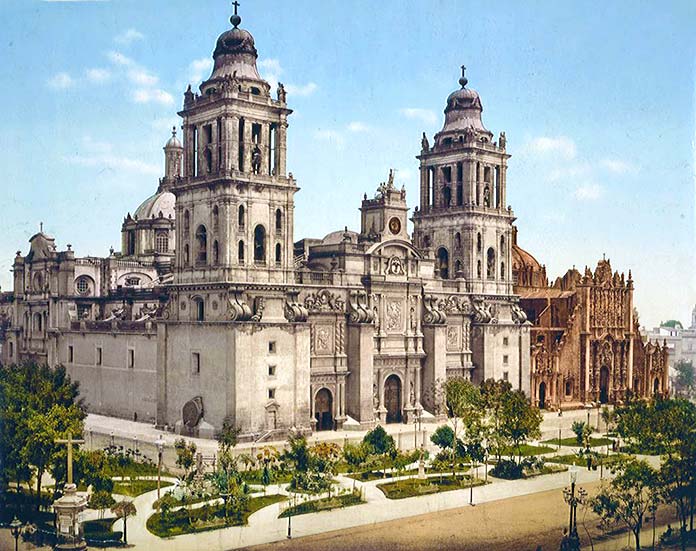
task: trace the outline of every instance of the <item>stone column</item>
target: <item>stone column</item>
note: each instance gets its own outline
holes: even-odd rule
[[[185,176],[193,176],[195,164],[194,141],[194,127],[188,123],[184,128],[185,161]]]
[[[251,132],[253,121],[251,120],[245,119],[243,134],[243,142],[244,146],[243,159],[243,173],[250,173],[252,169],[251,164],[251,157],[253,146],[251,136]]]
[[[500,185],[500,207],[503,211],[507,209],[506,196],[506,171],[507,167],[504,162],[500,167],[499,185]]]
[[[218,132],[218,128],[217,119],[211,124],[211,143],[208,145],[210,146],[212,155],[211,156],[212,161],[211,164],[211,172],[216,173],[221,165],[219,157],[220,149],[218,145],[222,137]]]
[[[373,384],[374,380],[373,354],[374,350],[373,339],[374,328],[372,324],[364,323],[348,324],[347,355],[348,368],[351,374],[348,380],[347,412],[362,424],[369,426],[374,422]]]
[[[438,386],[442,384],[446,379],[446,324],[438,325],[423,325],[424,341],[424,348],[426,355],[422,376],[422,384],[428,391],[426,396],[423,401],[424,407],[433,414],[443,416],[445,411],[440,411],[442,404],[442,398],[436,391]]]
[[[428,168],[421,162],[420,171],[420,204],[421,212],[427,212],[429,208],[428,183]]]
[[[275,152],[276,160],[276,176],[286,176],[286,150],[287,132],[288,124],[283,120],[278,124],[276,138],[276,148]]]

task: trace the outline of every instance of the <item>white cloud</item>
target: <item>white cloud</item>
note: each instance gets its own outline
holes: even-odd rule
[[[545,154],[557,154],[568,160],[575,158],[577,151],[576,145],[571,139],[564,136],[554,137],[542,137],[544,136],[533,139],[528,145],[527,148],[534,153]]]
[[[618,174],[634,173],[638,171],[636,167],[627,162],[617,159],[603,159],[600,163],[604,168],[613,173]]]
[[[310,82],[304,85],[297,85],[289,84],[285,85],[288,94],[298,96],[308,96],[314,93],[318,88],[318,87],[314,82]]]
[[[437,122],[437,117],[436,113],[431,110],[427,109],[419,108],[404,108],[400,110],[401,114],[410,119],[418,120],[427,124],[433,124]]]
[[[371,129],[368,125],[360,121],[352,121],[347,125],[347,129],[351,132],[358,133],[362,133],[367,132]]]
[[[156,85],[158,81],[158,77],[148,72],[147,70],[139,68],[135,68],[128,72],[128,77],[134,84],[142,86],[149,87]]]
[[[192,61],[189,66],[189,82],[197,84],[201,82],[210,72],[212,70],[213,62],[211,58],[207,57]]]
[[[172,95],[164,90],[153,88],[141,88],[133,92],[133,100],[137,103],[158,103],[167,106],[174,104],[174,99]]]
[[[136,64],[133,60],[119,52],[115,51],[107,51],[107,56],[111,62],[117,65],[126,66],[133,66]]]
[[[335,130],[326,129],[322,130],[320,129],[315,132],[315,137],[320,140],[328,142],[340,147],[344,144],[344,139],[343,135],[339,132]]]
[[[592,171],[592,167],[587,163],[571,163],[569,164],[565,164],[554,169],[549,173],[549,180],[554,182],[566,179],[585,177],[589,175]]]
[[[259,61],[257,65],[260,68],[263,75],[269,74],[273,75],[278,76],[283,72],[282,68],[278,59],[272,58],[268,58]]]
[[[102,83],[110,79],[111,75],[110,71],[106,69],[98,68],[93,68],[85,70],[85,78],[89,81],[95,83]]]
[[[394,169],[395,180],[399,182],[406,182],[413,177],[414,173],[411,169],[405,169]]]
[[[74,79],[66,72],[60,72],[55,75],[48,80],[48,86],[55,89],[66,89],[72,87],[75,83]]]
[[[576,199],[586,201],[591,201],[599,199],[604,193],[604,189],[600,185],[596,184],[587,184],[579,186],[575,191],[574,195]]]
[[[111,169],[109,170],[127,171],[139,173],[147,175],[160,175],[161,169],[159,166],[136,159],[114,153],[114,148],[112,144],[95,140],[89,136],[85,136],[82,141],[82,149],[85,151],[74,155],[63,158],[65,162],[76,165],[90,167],[96,167],[102,170]]]
[[[131,28],[126,30],[114,37],[114,41],[119,44],[127,46],[135,41],[144,39],[144,35],[140,32],[133,28]]]

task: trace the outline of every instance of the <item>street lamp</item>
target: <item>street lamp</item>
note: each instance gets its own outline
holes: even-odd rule
[[[157,495],[158,503],[160,498],[161,476],[161,470],[163,453],[165,441],[160,434],[155,442],[156,447],[158,452],[158,470],[157,491]]]
[[[567,541],[567,547],[564,548],[569,551],[580,551],[580,543],[579,536],[577,532],[577,505],[583,502],[587,495],[586,491],[579,487],[576,492],[577,471],[577,467],[573,464],[569,469],[570,488],[563,489],[564,500],[569,504],[570,511],[569,524],[569,533]]]
[[[15,515],[13,519],[10,523],[9,527],[10,525],[11,534],[14,538],[15,542],[15,551],[19,550],[18,549],[18,540],[22,524]]]

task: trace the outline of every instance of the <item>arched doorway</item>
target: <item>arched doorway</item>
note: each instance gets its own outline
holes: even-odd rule
[[[608,403],[609,399],[609,367],[603,366],[600,371],[600,388],[599,401],[603,404]]]
[[[386,380],[384,386],[384,398],[385,408],[387,409],[386,422],[389,423],[396,423],[402,421],[401,405],[401,396],[402,386],[399,377],[395,375],[390,375]]]
[[[538,395],[539,403],[539,408],[541,409],[545,409],[546,387],[546,383],[542,381],[539,385],[539,391]]]
[[[660,393],[660,382],[659,378],[655,378],[654,380],[653,387],[653,393],[656,395]]]
[[[333,401],[331,393],[328,389],[324,388],[318,391],[315,397],[315,418],[317,422],[316,430],[333,430],[334,426],[332,412]]]

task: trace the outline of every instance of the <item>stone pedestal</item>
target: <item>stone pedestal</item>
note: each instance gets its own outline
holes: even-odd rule
[[[87,506],[87,497],[77,493],[75,484],[66,484],[64,491],[64,495],[53,504],[57,519],[57,534],[58,542],[54,549],[61,551],[79,551],[87,549],[87,545],[84,538],[81,514]]]

